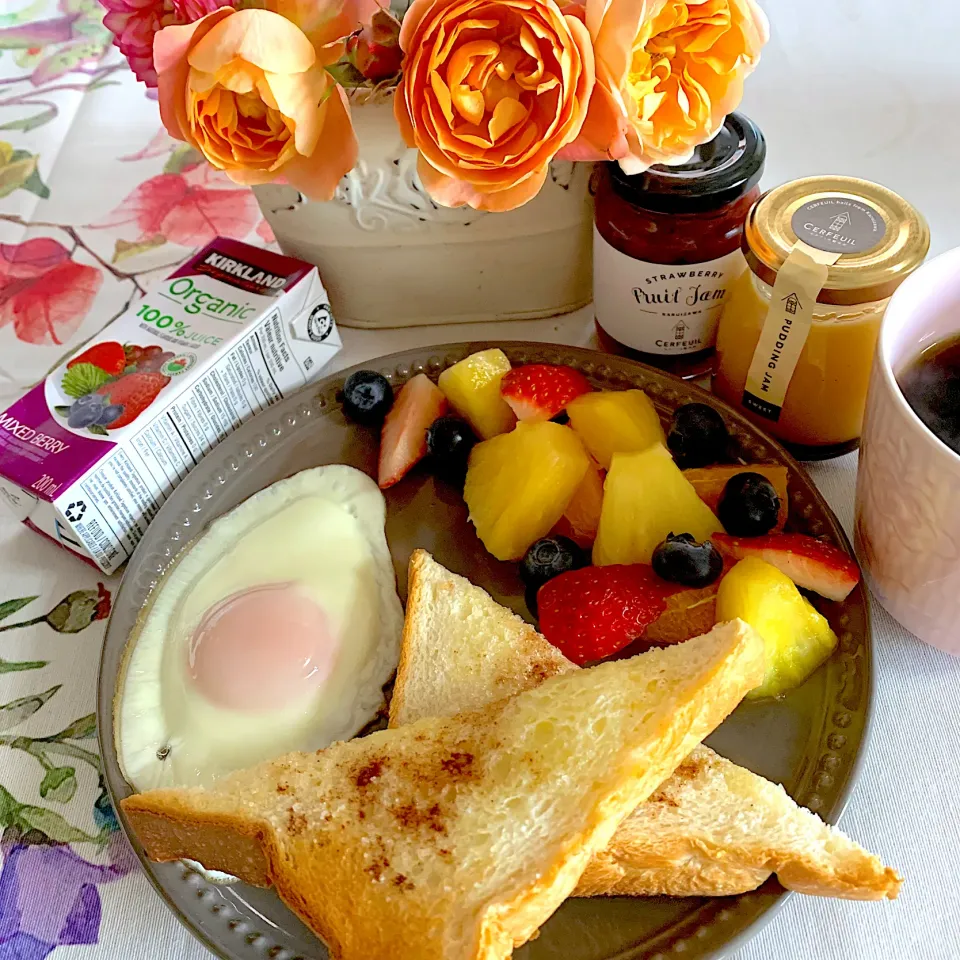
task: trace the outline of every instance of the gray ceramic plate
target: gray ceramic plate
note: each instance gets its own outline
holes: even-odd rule
[[[374,432],[347,423],[336,398],[348,371],[344,371],[269,409],[228,437],[190,474],[159,513],[129,563],[107,632],[100,671],[98,717],[107,783],[114,803],[131,792],[118,769],[114,744],[112,703],[127,636],[159,577],[185,545],[217,517],[267,485],[312,465],[345,462],[375,475],[378,439]],[[865,592],[858,587],[845,602],[820,605],[841,639],[838,651],[808,682],[779,701],[743,704],[708,741],[721,754],[784,786],[797,801],[834,823],[855,777],[868,719],[872,682],[869,616]],[[516,952],[517,960],[651,960],[723,956],[759,929],[783,900],[783,890],[771,880],[755,893],[721,899],[612,898],[568,900],[544,926],[538,939]],[[746,462],[779,461],[789,468],[791,529],[824,536],[851,552],[840,525],[801,467],[748,421],[697,388],[644,366],[584,349],[532,343],[460,344],[406,351],[363,365],[380,370],[397,385],[421,370],[433,375],[477,349],[500,345],[514,363],[547,362],[574,365],[601,388],[643,387],[666,419],[677,404],[697,399],[720,408]],[[151,864],[131,836],[150,881],[182,921],[214,952],[229,960],[325,960],[325,948],[272,893],[242,885],[214,886],[183,864]],[[387,493],[387,532],[402,598],[406,588],[406,562],[413,547],[425,547],[448,567],[469,577],[522,615],[527,615],[515,564],[495,562],[476,539],[460,495],[435,483],[426,472],[416,471]]]

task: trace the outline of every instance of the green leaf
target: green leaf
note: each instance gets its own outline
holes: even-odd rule
[[[52,840],[63,843],[85,842],[83,841],[95,842],[97,837],[86,833],[71,824],[59,814],[41,807],[26,805],[20,807],[16,814],[16,818],[25,829],[35,829],[41,831]]]
[[[43,742],[60,741],[71,739],[86,739],[95,736],[96,730],[96,715],[92,713],[79,718],[58,733],[47,737],[42,738]]]
[[[4,828],[10,825],[14,820],[21,806],[14,798],[4,787],[0,786],[0,827]]]
[[[203,156],[194,148],[188,144],[181,144],[172,149],[170,155],[163,168],[163,172],[178,174],[189,168],[205,162]]]
[[[7,150],[0,153],[2,160],[0,167],[0,197],[7,196],[17,189],[23,188],[30,179],[36,172],[38,157],[23,149],[10,150],[10,144],[4,144]],[[3,156],[4,152],[8,155]]]
[[[11,673],[43,668],[48,664],[48,661],[27,661],[17,662],[0,659],[0,675]]]
[[[78,398],[94,391],[111,379],[109,374],[92,363],[78,363],[66,370],[61,383],[61,387],[64,393],[73,398]]]
[[[86,89],[85,94],[109,86],[120,86],[122,82],[118,80],[102,79],[89,84]]]
[[[65,766],[52,768],[47,771],[40,785],[39,790],[41,798],[53,800],[62,803],[68,803],[73,797],[76,791],[77,783],[74,768]]]
[[[36,195],[42,199],[48,199],[50,195],[50,189],[42,180],[36,168],[21,186],[21,188]]]
[[[31,75],[31,81],[36,87],[60,78],[87,60],[97,59],[102,56],[104,44],[92,38],[75,35],[74,39],[62,46],[47,49],[43,58]],[[77,30],[71,31],[76,34]]]
[[[95,435],[102,436],[109,436],[108,432],[104,426],[97,424],[93,424],[88,427],[89,432]]]
[[[161,246],[167,242],[165,237],[160,233],[134,242],[118,238],[115,242],[115,248],[111,263],[115,264]]]
[[[26,597],[13,599],[0,603],[0,621],[17,612],[38,598],[37,596]]]
[[[71,409],[69,406],[63,405],[55,405],[54,410],[59,416],[64,417],[68,417]]]
[[[352,64],[347,61],[340,61],[326,68],[328,73],[342,86],[346,88],[352,87],[369,86],[371,85],[361,72]]]
[[[56,105],[51,104],[48,108],[33,116],[10,121],[0,124],[0,130],[18,130],[27,132],[43,125],[51,121],[57,116],[58,112]]]
[[[37,157],[28,155],[25,159],[13,160],[0,168],[0,198],[5,197],[23,186],[32,174],[36,171]]]
[[[62,686],[57,685],[42,693],[28,696],[10,702],[0,707],[0,731],[8,730],[18,725],[41,709],[47,701],[53,697]]]

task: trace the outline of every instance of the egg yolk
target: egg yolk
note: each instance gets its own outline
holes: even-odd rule
[[[188,648],[189,674],[199,691],[211,702],[230,709],[248,712],[282,707],[310,693],[324,682],[333,668],[338,645],[323,609],[293,583],[260,586],[238,592],[221,601],[207,611],[193,634]]]

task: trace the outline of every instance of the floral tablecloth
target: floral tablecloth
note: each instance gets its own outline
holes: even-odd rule
[[[97,0],[0,0],[0,405],[5,406],[141,293],[152,278],[219,234],[265,244],[272,240],[252,194],[211,171],[161,130],[156,108],[109,45]],[[117,585],[0,512],[0,960],[136,960],[203,960],[210,955],[174,919],[148,885],[120,834],[101,785],[93,719],[97,668],[104,626]],[[871,177],[903,192],[931,217],[935,252],[960,242],[959,130],[955,118],[960,77],[954,44],[960,33],[960,5],[941,0],[914,6],[891,0],[765,0],[775,35],[743,106],[769,136],[768,183],[828,170]],[[905,873],[908,884],[896,904],[851,904],[794,897],[769,927],[736,955],[740,960],[955,960],[960,956],[960,903],[956,873],[960,840],[959,662],[922,646],[875,606],[878,690],[872,744],[843,826]],[[496,328],[471,326],[376,333],[345,330],[338,366],[423,343],[497,336]],[[856,460],[854,455],[810,471],[849,531]],[[591,343],[591,318],[585,311],[562,320],[515,323],[505,333],[512,338]],[[794,95],[801,69],[804,97]]]
[[[4,407],[74,348],[119,314],[153,279],[219,234],[267,244],[273,240],[251,192],[228,181],[163,131],[156,108],[110,43],[97,0],[3,0],[0,4],[0,406]],[[136,861],[121,834],[101,783],[93,714],[99,649],[116,584],[16,523],[6,513],[0,514],[0,871],[0,959],[38,960],[61,946],[102,944],[102,956],[148,956],[160,940],[181,956],[206,954],[158,903],[135,868]],[[121,881],[132,895],[119,917],[108,905]]]

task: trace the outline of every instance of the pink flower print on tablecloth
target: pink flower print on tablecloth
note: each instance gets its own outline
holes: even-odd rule
[[[0,328],[12,324],[19,340],[35,344],[63,344],[77,331],[99,291],[103,278],[99,268],[74,261],[69,250],[51,237],[32,238],[18,244],[0,244]]]
[[[226,178],[203,163],[182,173],[164,173],[151,178],[138,186],[122,201],[108,217],[93,226],[103,228],[134,224],[138,227],[140,240],[155,238],[187,247],[201,247],[219,235],[239,239],[245,238],[259,221],[260,211],[254,194],[247,188],[217,186]]]
[[[272,228],[266,219],[262,219],[258,224],[255,231],[258,237],[267,244],[272,244],[276,242],[276,238]]]

